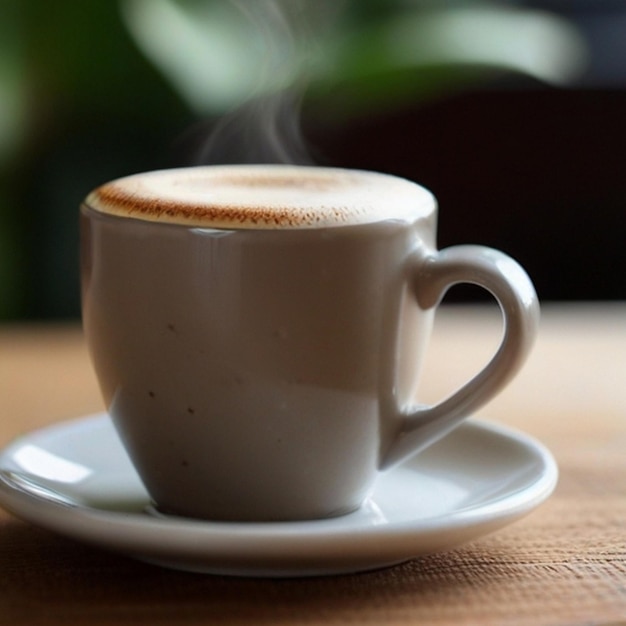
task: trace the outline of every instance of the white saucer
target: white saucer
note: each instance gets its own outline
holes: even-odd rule
[[[0,452],[0,504],[21,518],[60,534],[149,562],[178,569],[209,573],[252,576],[301,576],[345,573],[379,568],[452,547],[495,530],[527,514],[550,495],[557,481],[557,467],[550,453],[534,439],[509,429],[469,420],[437,444],[401,466],[381,475],[372,496],[358,512],[334,519],[289,523],[214,523],[175,517],[159,517],[148,514],[149,498],[128,459],[107,416],[103,414],[54,425],[21,438]]]

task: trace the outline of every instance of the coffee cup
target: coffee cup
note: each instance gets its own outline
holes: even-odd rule
[[[530,278],[514,260],[499,251],[475,245],[436,249],[436,200],[428,190],[408,180],[374,172],[286,165],[200,166],[146,173],[113,181],[91,192],[81,207],[81,258],[84,331],[108,413],[157,510],[161,513],[224,521],[312,520],[344,514],[361,507],[379,474],[438,440],[498,393],[520,368],[534,340],[538,322],[538,303]],[[484,369],[451,396],[432,407],[415,403],[419,373],[436,308],[449,287],[461,282],[478,284],[492,293],[502,309],[505,330],[498,350]]]

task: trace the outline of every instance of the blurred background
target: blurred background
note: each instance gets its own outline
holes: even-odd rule
[[[0,0],[0,320],[77,319],[79,315],[77,208],[82,198],[94,187],[110,179],[150,169],[223,162],[290,162],[372,169],[408,177],[432,189],[440,203],[439,246],[468,242],[497,246],[518,259],[534,278],[541,300],[613,300],[626,298],[626,29],[626,2],[620,0],[434,1],[406,0],[119,0]],[[453,300],[479,298],[471,288],[454,290]]]

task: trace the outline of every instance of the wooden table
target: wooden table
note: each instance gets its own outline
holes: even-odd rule
[[[484,409],[481,416],[521,429],[541,440],[552,450],[560,466],[561,478],[554,496],[529,516],[499,532],[448,553],[435,555],[385,570],[350,576],[294,580],[256,580],[197,575],[165,570],[82,545],[30,526],[0,511],[0,624],[209,624],[480,624],[551,625],[626,624],[626,305],[622,304],[545,305],[540,338],[525,370],[501,396]],[[0,326],[0,446],[16,436],[55,421],[99,411],[102,406],[78,325]],[[452,388],[486,359],[498,339],[496,311],[483,307],[449,307],[439,315],[424,383],[425,395],[432,399]]]

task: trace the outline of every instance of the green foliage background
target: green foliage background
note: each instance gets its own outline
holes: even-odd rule
[[[107,180],[143,170],[188,164],[184,140],[197,125],[207,128],[230,109],[248,99],[295,87],[305,76],[307,109],[331,125],[352,117],[469,88],[500,72],[536,73],[540,79],[566,81],[577,61],[576,34],[547,14],[523,12],[512,2],[421,2],[417,0],[126,0],[0,0],[0,320],[72,318],[79,316],[77,206],[89,190]],[[187,87],[199,91],[195,99],[176,78],[185,74]],[[182,61],[185,72],[177,74],[171,68]],[[262,15],[274,15],[268,26]],[[262,48],[273,47],[272,58]],[[224,70],[211,75],[210,68]]]

